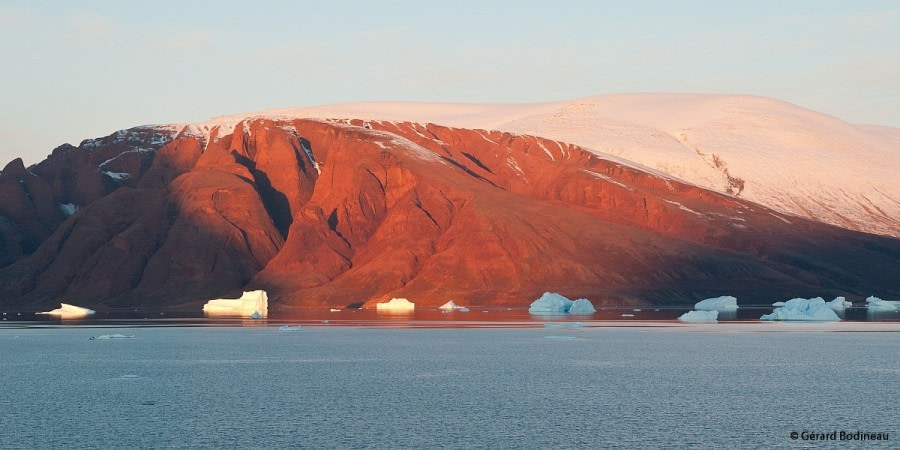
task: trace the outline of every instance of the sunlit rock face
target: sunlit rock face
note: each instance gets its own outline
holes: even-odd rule
[[[265,289],[273,305],[289,307],[374,307],[393,298],[412,298],[418,306],[436,308],[451,298],[464,305],[527,306],[544,291],[561,292],[572,298],[588,298],[594,306],[689,303],[726,292],[752,304],[813,291],[828,295],[900,297],[894,269],[900,262],[900,240],[859,233],[779,213],[743,199],[705,189],[575,145],[531,136],[409,122],[253,118],[201,130],[194,126],[133,130],[59,149],[45,161],[27,170],[15,164],[0,180],[0,187],[11,191],[33,175],[32,206],[2,223],[30,220],[34,227],[0,227],[9,239],[32,239],[34,250],[2,255],[12,262],[0,271],[1,306],[45,308],[62,298],[93,307],[200,307],[211,298],[235,298],[243,291]]]

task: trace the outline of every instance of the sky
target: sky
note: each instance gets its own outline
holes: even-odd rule
[[[0,3],[0,93],[0,167],[17,156],[31,164],[41,161],[58,145],[106,135],[120,129],[145,124],[202,121],[216,116],[269,109],[345,102],[382,100],[493,103],[557,101],[610,93],[667,92],[751,94],[777,98],[854,123],[900,126],[900,2],[807,0],[701,1],[489,1],[426,2],[397,0],[365,1],[183,1],[156,0],[152,2],[5,0]]]

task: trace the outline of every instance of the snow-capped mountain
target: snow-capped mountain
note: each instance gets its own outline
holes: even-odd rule
[[[283,118],[348,118],[432,123],[461,128],[494,130],[533,135],[580,146],[601,156],[613,155],[697,185],[763,204],[779,211],[855,230],[900,237],[900,129],[849,124],[838,119],[777,100],[752,96],[685,94],[617,94],[553,103],[525,104],[475,104],[380,102],[340,104],[296,109],[284,109],[221,117],[198,125],[173,125],[195,135],[225,134],[246,117]]]
[[[207,123],[137,127],[56,149],[45,161],[28,168],[15,159],[0,174],[0,307],[46,307],[62,298],[88,307],[199,306],[208,299],[265,288],[274,306],[350,306],[406,296],[422,306],[437,306],[452,298],[474,305],[526,305],[546,290],[592,299],[597,305],[687,303],[726,292],[748,302],[815,294],[864,298],[874,292],[890,297],[900,295],[894,269],[900,264],[900,239],[852,231],[789,215],[736,196],[716,192],[627,160],[565,142],[527,135],[394,120],[364,120],[322,109],[315,113],[295,110],[215,119]],[[378,104],[415,112],[423,119],[536,121],[545,105],[531,106],[533,114],[516,120],[517,107],[458,106],[448,113],[443,105]]]

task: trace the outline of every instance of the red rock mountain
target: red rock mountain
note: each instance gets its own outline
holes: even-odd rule
[[[0,294],[0,309],[43,308],[63,301],[91,307],[145,307],[198,306],[210,298],[236,294],[243,289],[267,289],[272,307],[369,305],[393,297],[406,297],[420,305],[439,305],[452,298],[466,305],[526,305],[546,290],[591,299],[596,305],[692,303],[707,296],[731,294],[745,303],[769,303],[794,296],[845,295],[853,301],[874,293],[887,297],[899,297],[900,240],[851,231],[779,213],[756,204],[651,173],[622,160],[606,159],[575,146],[536,137],[405,122],[247,119],[231,130],[215,129],[208,133],[147,127],[121,131],[107,137],[58,148],[44,161],[28,169],[17,159],[0,172]]]

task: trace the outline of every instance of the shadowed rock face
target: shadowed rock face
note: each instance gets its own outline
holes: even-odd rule
[[[573,145],[528,136],[409,123],[259,119],[242,122],[231,133],[162,136],[150,129],[125,130],[106,138],[57,149],[47,160],[27,170],[14,160],[0,175],[0,230],[5,268],[0,271],[2,307],[42,307],[63,301],[94,307],[198,306],[207,300],[253,289],[267,289],[273,306],[343,306],[406,297],[423,306],[439,306],[451,298],[470,305],[526,305],[549,289],[573,298],[589,297],[596,305],[690,303],[707,296],[729,294],[749,302],[813,295],[900,296],[894,271],[900,261],[900,240],[849,231],[777,213],[763,207],[647,172],[623,162],[602,159]],[[70,203],[81,207],[71,218],[57,205]]]

